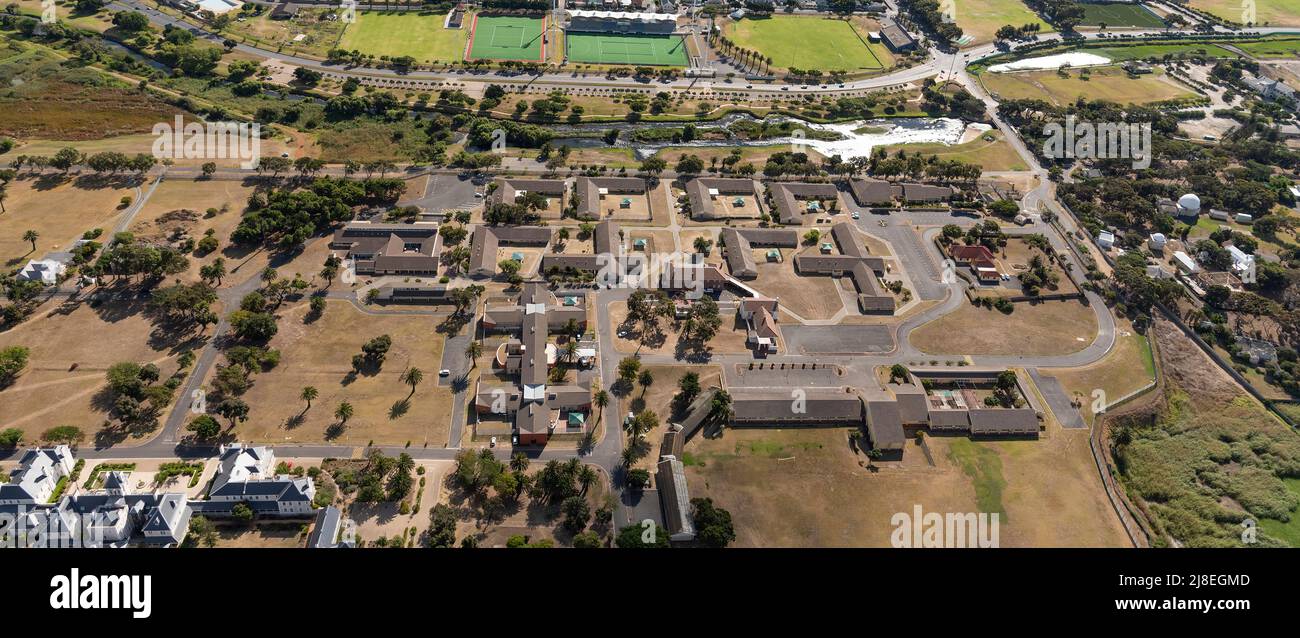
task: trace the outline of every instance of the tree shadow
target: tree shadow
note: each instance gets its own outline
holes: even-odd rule
[[[397,401],[390,407],[388,415],[389,420],[395,420],[402,417],[409,411],[411,404],[410,398],[408,397]]]

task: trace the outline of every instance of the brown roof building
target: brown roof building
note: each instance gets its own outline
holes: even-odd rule
[[[837,200],[839,192],[835,184],[823,183],[812,183],[773,183],[768,185],[768,190],[779,221],[783,224],[800,224],[805,214],[819,214],[823,212],[818,206],[818,200]]]
[[[577,213],[579,217],[594,218],[598,219],[601,215],[601,199],[603,195],[645,195],[649,191],[645,179],[637,178],[611,177],[578,177],[575,182],[575,192],[577,196]]]
[[[869,254],[864,245],[857,237],[853,225],[847,222],[841,222],[832,226],[832,234],[841,255],[800,255],[795,257],[795,268],[802,274],[839,276],[845,274],[851,276],[858,293],[858,302],[862,313],[892,313],[895,308],[894,297],[879,284],[876,273],[884,270],[883,259]]]
[[[401,224],[363,222],[351,222],[335,231],[330,244],[331,249],[347,251],[347,257],[354,261],[356,273],[364,275],[436,275],[442,238],[438,233],[438,225],[425,223]]]
[[[500,246],[546,246],[550,242],[552,229],[544,226],[500,226],[480,225],[475,229],[471,242],[470,267],[470,275],[474,277],[493,277],[497,272],[497,252]]]
[[[726,227],[721,230],[720,237],[725,245],[727,262],[732,276],[741,279],[753,279],[757,277],[757,266],[751,254],[754,247],[775,247],[794,248],[798,246],[799,237],[796,231],[791,229],[738,228]]]
[[[565,180],[528,179],[503,177],[498,177],[495,183],[496,187],[490,195],[489,204],[498,204],[502,203],[513,204],[527,193],[537,193],[550,198],[564,198],[567,189]]]
[[[731,217],[725,205],[720,205],[716,200],[724,196],[757,197],[757,192],[754,181],[749,179],[721,178],[706,178],[700,177],[692,180],[685,186],[691,209],[691,217],[698,220],[717,219],[725,219]]]

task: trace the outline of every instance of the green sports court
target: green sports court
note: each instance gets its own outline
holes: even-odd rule
[[[542,61],[544,53],[543,34],[545,18],[506,16],[486,16],[480,15],[475,17],[467,59],[513,60],[518,61]]]
[[[589,33],[569,33],[567,37],[567,57],[570,62],[604,64],[661,66],[686,66],[688,62],[685,41],[680,35],[616,35]]]

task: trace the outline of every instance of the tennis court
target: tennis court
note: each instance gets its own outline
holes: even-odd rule
[[[544,48],[543,41],[544,18],[504,16],[476,16],[472,31],[468,59],[477,59],[532,61],[542,61]]]
[[[684,38],[676,35],[616,35],[585,33],[572,33],[567,35],[567,56],[570,62],[606,64],[661,66],[686,66],[688,62]]]

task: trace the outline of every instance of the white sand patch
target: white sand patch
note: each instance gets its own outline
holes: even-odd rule
[[[1064,66],[1079,67],[1105,65],[1111,62],[1110,58],[1090,53],[1073,52],[1033,58],[1029,58],[991,66],[988,71],[996,73],[1025,70],[1039,70],[1056,69]]]

